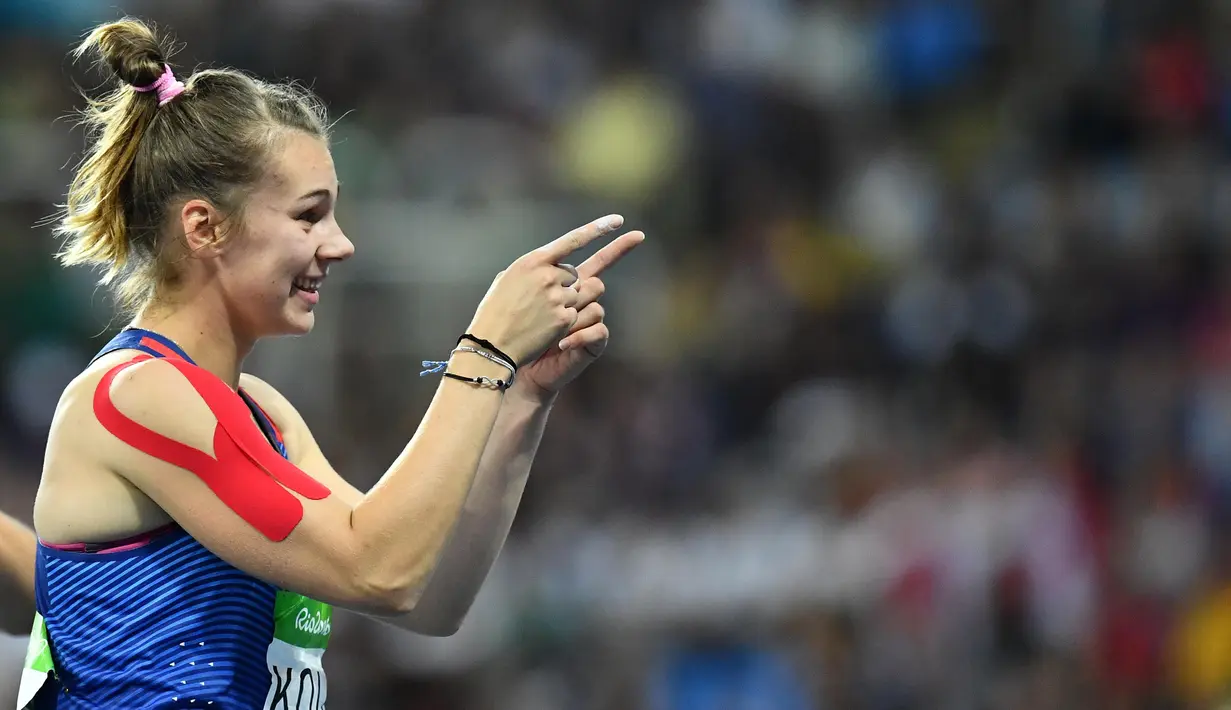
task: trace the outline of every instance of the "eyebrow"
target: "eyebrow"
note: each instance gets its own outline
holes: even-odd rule
[[[297,202],[301,202],[309,199],[313,199],[323,197],[333,198],[333,194],[330,190],[323,188],[319,188],[303,195],[297,199]],[[338,189],[339,195],[341,186],[339,182]]]

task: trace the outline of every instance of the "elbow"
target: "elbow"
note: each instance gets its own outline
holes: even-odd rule
[[[459,614],[429,609],[429,605],[420,603],[419,595],[403,591],[388,590],[389,592],[378,597],[373,596],[370,605],[370,614],[384,618],[397,627],[425,636],[445,638],[453,636],[459,631],[465,618],[465,613]]]
[[[385,578],[370,576],[362,581],[357,595],[363,607],[374,614],[386,617],[401,617],[412,613],[416,607],[421,590],[419,586]]]
[[[423,592],[428,574],[417,565],[404,566],[391,564],[388,556],[373,550],[360,548],[347,556],[348,578],[352,580],[350,594],[356,606],[366,613],[381,617],[402,617],[411,613],[416,607]]]
[[[364,596],[369,613],[395,621],[397,626],[425,636],[438,637],[448,637],[458,633],[469,609],[457,609],[448,604],[444,605],[434,604],[433,600],[424,598],[424,587],[420,584],[389,584],[374,580],[366,585]]]
[[[472,606],[474,596],[461,593],[454,587],[445,593],[440,586],[428,589],[411,611],[404,618],[404,628],[425,636],[438,637],[448,637],[458,633]]]
[[[409,590],[397,590],[391,589],[379,594],[373,592],[367,596],[367,612],[374,616],[379,617],[400,628],[422,635],[432,637],[451,637],[459,631],[466,615],[436,613],[419,602],[419,595]]]
[[[419,634],[432,637],[451,637],[459,631],[466,615],[450,615],[428,615],[423,618],[413,618],[409,627],[413,631]]]
[[[403,559],[399,565],[385,555],[370,549],[362,549],[351,558],[353,573],[351,578],[357,581],[356,595],[369,614],[398,620],[395,625],[424,635],[442,637],[451,636],[459,630],[473,600],[473,595],[440,597],[440,579],[428,582],[439,576],[440,553],[416,555],[413,561]]]
[[[368,612],[376,616],[382,617],[400,628],[430,637],[450,637],[458,632],[470,608],[458,608],[457,604],[440,602],[433,593],[427,593],[424,584],[401,583],[378,579],[371,579],[365,584],[364,597]]]

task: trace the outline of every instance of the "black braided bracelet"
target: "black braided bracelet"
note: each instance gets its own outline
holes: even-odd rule
[[[467,333],[458,338],[456,351],[461,350],[469,350],[507,368],[511,372],[508,380],[487,377],[483,376],[475,377],[469,377],[446,371],[448,361],[423,361],[424,370],[420,373],[421,377],[433,373],[439,373],[451,379],[483,386],[489,386],[501,391],[508,389],[512,384],[517,369],[515,361],[505,353],[488,341]],[[483,348],[488,352],[481,352],[472,348],[460,346],[463,340],[469,340]]]

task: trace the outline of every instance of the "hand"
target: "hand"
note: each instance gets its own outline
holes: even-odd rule
[[[518,368],[534,361],[573,329],[578,320],[582,297],[572,272],[558,265],[571,254],[622,225],[624,219],[618,215],[611,215],[574,230],[551,242],[519,258],[507,269],[498,275],[479,306],[468,331],[478,337],[486,339],[514,360]]]
[[[604,320],[605,310],[598,300],[605,292],[605,286],[599,275],[644,241],[644,234],[638,230],[622,235],[577,267],[579,278],[575,285],[579,298],[574,306],[578,311],[578,316],[567,336],[556,345],[547,349],[540,357],[520,370],[514,383],[514,389],[521,388],[541,400],[549,399],[604,353],[610,334]]]

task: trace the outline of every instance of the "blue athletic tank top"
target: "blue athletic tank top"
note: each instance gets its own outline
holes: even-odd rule
[[[194,708],[211,710],[264,708],[321,710],[325,707],[326,683],[319,663],[329,636],[332,612],[327,605],[279,589],[224,562],[178,526],[172,525],[139,538],[101,546],[79,545],[73,550],[39,544],[36,571],[36,605],[43,619],[53,670],[31,707],[41,710]],[[94,359],[117,350],[136,349],[157,357],[173,355],[192,362],[172,341],[153,332],[130,329],[121,332]],[[270,443],[285,457],[287,453],[276,427],[255,401],[240,392]]]

